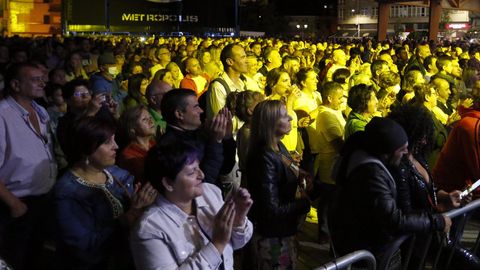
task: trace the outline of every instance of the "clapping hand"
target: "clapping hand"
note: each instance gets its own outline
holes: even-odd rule
[[[247,189],[243,188],[238,188],[237,190],[233,189],[231,199],[233,200],[235,207],[236,212],[234,220],[234,227],[239,227],[243,226],[246,219],[248,213],[253,203],[253,201],[250,194]]]
[[[224,204],[215,217],[213,231],[212,239],[212,243],[220,253],[223,253],[224,248],[230,240],[234,222],[235,212],[235,205],[232,199],[224,203]]]
[[[137,209],[141,209],[148,206],[152,204],[156,198],[158,194],[158,192],[152,187],[150,183],[146,182],[148,183],[142,185],[142,184],[138,183],[135,185],[135,189],[131,199],[132,203],[132,208]]]
[[[231,138],[233,135],[233,116],[232,114],[227,107],[225,107],[221,109],[222,110],[218,113],[223,115],[226,119],[225,135],[224,138],[227,139]]]
[[[219,143],[224,139],[227,133],[227,122],[228,122],[227,118],[224,113],[221,112],[225,109],[222,109],[218,114],[214,116],[212,120],[206,125],[208,131],[215,140]]]

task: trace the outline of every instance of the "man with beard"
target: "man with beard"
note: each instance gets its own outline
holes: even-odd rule
[[[405,214],[397,207],[397,191],[393,175],[395,175],[402,158],[408,151],[408,138],[402,127],[393,120],[375,117],[367,124],[364,132],[360,131],[350,136],[345,145],[341,160],[336,167],[336,181],[340,188],[332,206],[330,210],[330,227],[332,240],[335,251],[342,255],[361,249],[366,249],[372,252],[379,263],[379,269],[391,269],[389,262],[396,262],[390,258],[399,256],[398,246],[403,236],[415,233],[425,233],[433,231],[448,231],[451,225],[451,220],[447,217],[440,214],[432,214],[425,212],[420,212],[413,214]]]

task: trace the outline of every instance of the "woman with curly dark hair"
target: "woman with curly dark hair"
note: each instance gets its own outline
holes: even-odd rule
[[[373,87],[364,84],[360,84],[355,86],[350,90],[347,102],[348,106],[352,109],[347,119],[345,127],[345,139],[355,132],[364,130],[365,126],[371,119],[377,111],[378,101]]]
[[[421,211],[426,211],[432,213],[441,213],[455,207],[459,207],[461,203],[460,195],[461,191],[456,190],[448,193],[443,190],[437,190],[427,162],[427,157],[431,151],[434,139],[434,126],[432,116],[426,108],[422,106],[410,105],[402,105],[394,108],[388,117],[394,120],[401,125],[407,134],[409,143],[408,148],[408,154],[404,156],[401,162],[399,171],[395,178],[398,195],[397,200],[399,208],[406,214]],[[457,247],[452,262],[456,265],[451,265],[452,269],[480,269],[480,261],[465,250]],[[426,235],[417,235],[417,240],[412,257],[410,266],[418,262],[418,257],[414,254],[421,254],[425,249]],[[440,241],[434,241],[434,245],[438,245]]]

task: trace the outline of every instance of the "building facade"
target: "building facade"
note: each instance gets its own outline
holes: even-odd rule
[[[378,10],[378,2],[371,0],[338,0],[338,29],[342,35],[345,34],[345,37],[375,37],[377,32]],[[429,5],[407,5],[391,4],[390,9],[389,23],[387,33],[390,35],[394,34],[400,35],[415,31],[428,31],[429,15]],[[470,27],[469,11],[461,10],[450,10],[444,9],[442,15],[440,29],[442,37],[452,38],[458,36],[459,32],[468,30]]]
[[[0,0],[1,4],[0,16],[1,22],[2,34],[10,36],[13,35],[28,36],[57,34],[61,33],[61,0]]]

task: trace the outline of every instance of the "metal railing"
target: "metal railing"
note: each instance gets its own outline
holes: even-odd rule
[[[438,247],[433,258],[431,270],[435,270],[439,264],[440,259],[442,255],[446,256],[447,260],[442,262],[442,269],[449,269],[453,257],[454,249],[460,242],[463,235],[466,224],[468,220],[467,214],[472,211],[480,207],[480,199],[477,199],[464,206],[460,208],[453,209],[447,212],[442,213],[452,219],[457,219],[452,221],[455,226],[455,231],[450,233],[450,237],[452,248],[449,249],[451,250],[446,252],[440,247],[445,246],[446,236],[442,241]],[[426,244],[427,243],[425,252],[423,253],[419,264],[417,269],[422,269],[427,259],[428,251],[432,246],[434,234],[432,232],[427,238]],[[476,254],[479,246],[480,241],[480,230],[471,253]],[[413,247],[413,244],[410,248],[410,252]],[[408,260],[411,258],[407,258]]]
[[[471,211],[479,207],[480,207],[480,199],[477,199],[460,208],[457,208],[444,213],[445,215],[451,218],[454,218]]]
[[[376,269],[377,263],[373,254],[365,250],[359,250],[343,256],[314,269],[315,270],[331,270],[344,269],[356,262],[361,261],[366,261],[368,265],[368,269]],[[480,199],[477,199],[462,207],[454,209],[444,213],[442,213],[452,219],[455,219],[456,230],[453,234],[453,239],[451,239],[454,245],[459,244],[463,234],[468,218],[466,217],[468,213],[480,207]],[[410,236],[405,236],[398,245],[398,248],[404,241],[407,245],[403,247],[408,249],[404,254],[405,256],[402,260],[403,269],[407,269],[410,261],[413,250],[418,239],[414,234]],[[434,236],[434,232],[423,239],[425,248],[420,257],[420,261],[417,261],[418,265],[414,265],[420,270],[423,269],[429,253],[429,249],[431,248]],[[435,270],[437,267],[442,254],[442,248],[437,247],[437,249],[434,253],[431,269]],[[453,254],[453,248],[451,251],[446,254],[447,261],[442,261],[442,269],[449,269]],[[480,230],[476,240],[471,252],[476,255],[480,246]]]
[[[336,259],[321,266],[314,269],[315,270],[329,270],[344,269],[356,262],[365,261],[369,270],[376,270],[376,262],[375,258],[371,252],[364,250],[359,250],[346,255]]]

